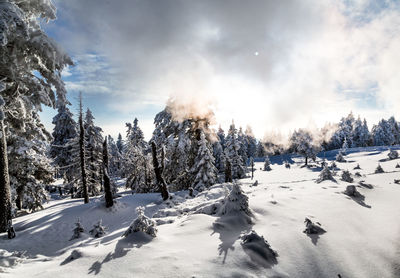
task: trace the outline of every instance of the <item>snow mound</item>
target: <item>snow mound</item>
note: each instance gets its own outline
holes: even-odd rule
[[[24,252],[19,251],[9,252],[5,250],[1,250],[0,248],[0,273],[6,271],[2,268],[4,267],[5,268],[13,267],[20,263],[24,261],[26,257],[25,256]]]
[[[248,233],[243,235],[240,237],[242,241],[241,245],[244,250],[249,256],[253,262],[260,264],[267,267],[272,265],[277,264],[277,260],[278,254],[275,250],[272,249],[269,243],[265,240],[263,236],[259,235],[253,230]]]

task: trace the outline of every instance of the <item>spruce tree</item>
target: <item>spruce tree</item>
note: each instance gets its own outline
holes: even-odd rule
[[[217,170],[214,165],[214,158],[211,151],[208,143],[205,137],[204,132],[202,132],[201,137],[199,142],[199,146],[198,153],[196,158],[195,163],[191,171],[195,177],[192,187],[193,188],[198,191],[202,191],[209,188],[211,186],[216,183],[217,174]]]
[[[104,189],[106,206],[107,208],[113,206],[113,196],[111,188],[111,183],[109,175],[109,167],[108,154],[107,137],[104,141],[103,146],[103,161],[102,159],[103,165],[103,171]]]
[[[82,94],[80,94],[79,111],[79,123],[78,121],[79,127],[79,153],[80,165],[81,175],[82,193],[84,200],[84,204],[89,203],[88,189],[87,182],[87,174],[86,163],[85,152],[86,148],[85,139],[85,134],[83,118],[82,103]]]
[[[231,167],[232,177],[233,179],[237,179],[244,178],[245,176],[245,166],[242,158],[239,153],[240,147],[237,136],[237,130],[235,127],[234,123],[232,123],[229,129],[226,139],[225,157],[229,162]]]

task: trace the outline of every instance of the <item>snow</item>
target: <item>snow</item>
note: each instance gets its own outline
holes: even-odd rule
[[[53,200],[46,204],[44,210],[14,219],[17,237],[9,241],[5,233],[0,235],[0,277],[54,277],[83,277],[96,275],[100,277],[306,277],[367,277],[400,277],[400,204],[399,200],[400,186],[393,181],[399,178],[398,159],[387,160],[388,148],[359,148],[347,150],[346,163],[337,163],[338,171],[348,170],[355,178],[351,184],[341,180],[316,182],[322,168],[313,162],[309,167],[303,167],[304,159],[300,157],[290,158],[291,168],[286,168],[281,157],[270,157],[272,171],[256,170],[254,179],[258,181],[258,186],[254,186],[250,178],[239,180],[241,188],[246,195],[253,216],[251,223],[240,221],[233,215],[223,215],[219,213],[232,187],[231,183],[217,184],[191,198],[188,191],[175,192],[171,200],[163,202],[159,193],[137,194],[132,195],[130,191],[120,191],[114,207],[106,209],[102,197],[93,197],[86,206],[81,199],[66,199]],[[144,234],[131,235],[129,239],[121,237],[137,214],[135,209],[142,206],[146,216],[157,222],[157,237],[148,237]],[[304,234],[304,218],[321,223],[325,233],[314,235]],[[94,238],[88,232],[101,219],[108,232],[101,238]],[[266,253],[265,245],[279,254],[274,263],[263,263],[258,254]],[[78,217],[85,231],[80,238],[70,240]],[[257,236],[255,243],[248,248],[243,243],[244,234],[251,235],[253,230]],[[348,185],[354,185],[361,196],[349,196],[344,193]],[[335,159],[336,150],[324,154],[329,162]],[[384,173],[374,174],[378,162],[385,169]],[[360,177],[354,175],[357,164],[361,166]],[[262,162],[257,162],[255,169],[263,168]]]

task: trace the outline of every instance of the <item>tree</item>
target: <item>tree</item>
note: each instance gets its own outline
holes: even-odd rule
[[[308,163],[308,158],[310,158],[314,160],[316,159],[316,155],[319,151],[320,150],[320,146],[316,145],[316,144],[310,131],[303,129],[299,129],[299,130],[294,132],[291,137],[290,140],[291,148],[297,153],[305,158],[305,164],[307,167]]]
[[[234,123],[232,123],[229,129],[226,139],[225,156],[227,161],[229,161],[231,168],[232,173],[232,177],[233,179],[237,179],[244,178],[245,174],[245,168],[243,160],[239,153],[240,147],[240,145],[237,136],[237,130],[235,127]]]
[[[122,136],[119,132],[118,137],[116,144],[117,147],[119,152],[122,153],[124,144],[122,137]]]
[[[90,109],[87,110],[85,117],[84,125],[85,135],[85,151],[87,175],[88,179],[87,178],[88,192],[93,196],[98,195],[102,189],[100,185],[102,182],[102,173],[101,175],[102,167],[103,143],[103,136],[101,135],[102,129],[94,125],[94,117]]]
[[[162,166],[161,168],[157,158],[157,152],[156,145],[154,141],[152,141],[151,144],[152,150],[153,166],[155,173],[157,184],[161,193],[162,197],[164,201],[168,199],[169,198],[169,194],[167,189],[167,185],[162,175]]]
[[[246,141],[247,145],[247,156],[250,157],[255,157],[257,152],[257,142],[256,138],[255,138],[251,127],[249,126],[247,126],[245,132]]]
[[[82,94],[80,94],[79,111],[79,150],[80,166],[81,174],[82,192],[84,200],[84,204],[89,203],[89,198],[88,194],[87,179],[86,167],[85,150],[86,149],[85,142],[85,135],[83,119],[82,104]]]
[[[369,145],[370,139],[370,135],[367,124],[366,120],[361,121],[360,117],[354,122],[354,127],[352,135],[353,138],[352,147],[365,147]]]
[[[58,176],[66,176],[66,182],[69,183],[72,181],[75,174],[73,172],[75,168],[70,166],[73,162],[72,157],[72,147],[67,145],[70,140],[77,137],[77,125],[74,119],[72,114],[65,103],[60,102],[58,105],[58,113],[53,119],[52,123],[54,124],[54,127],[52,135],[53,139],[50,149],[50,155],[54,162],[57,168]]]
[[[4,125],[4,114],[3,107],[5,103],[1,95],[0,98],[0,140],[1,138],[0,147],[0,155],[1,153],[0,162],[0,233],[6,232],[8,228],[8,225],[12,220],[11,191],[10,186],[8,170],[7,146],[6,141],[6,137]],[[0,82],[0,92],[3,88],[3,84],[4,83]]]
[[[250,157],[250,161],[251,173],[251,179],[255,178],[254,177],[254,161],[253,157]]]
[[[137,213],[137,218],[133,221],[129,227],[124,233],[121,237],[126,237],[131,234],[139,232],[142,232],[149,235],[155,238],[157,233],[156,222],[144,215],[144,207],[139,207],[136,209]]]
[[[215,141],[213,144],[213,155],[215,159],[215,165],[218,171],[218,172],[222,173],[224,171],[225,167],[225,158],[223,148],[220,142],[221,141]]]
[[[113,200],[111,188],[111,184],[109,174],[108,152],[107,139],[107,137],[104,141],[103,146],[103,173],[104,187],[105,197],[106,207],[112,207],[113,205]]]
[[[272,170],[270,166],[270,160],[268,156],[266,156],[264,162],[264,171],[270,171]]]
[[[372,135],[375,147],[376,146],[390,146],[394,144],[395,142],[395,138],[392,132],[392,128],[388,122],[387,120],[382,119],[378,124],[373,126],[372,131]]]
[[[266,156],[266,153],[263,143],[260,141],[259,140],[257,144],[256,157],[261,158]]]
[[[193,167],[191,170],[196,179],[194,181],[191,187],[198,191],[202,191],[209,188],[211,186],[216,183],[217,174],[217,170],[214,165],[214,158],[211,151],[208,143],[205,137],[204,132],[202,132],[201,137],[199,143],[199,147],[197,156]]]
[[[244,165],[247,165],[248,155],[247,156],[248,151],[247,146],[247,139],[245,135],[242,130],[242,129],[240,126],[238,133],[237,139],[240,147],[238,152],[241,157],[242,157],[242,161],[244,162]],[[246,168],[245,171],[247,170]]]
[[[16,134],[10,130],[31,134],[31,127],[38,127],[40,122],[36,112],[44,105],[55,108],[55,101],[66,102],[64,85],[61,79],[61,72],[66,65],[72,65],[72,61],[60,47],[41,30],[41,22],[55,19],[55,8],[50,1],[33,0],[28,2],[24,1],[4,1],[0,3],[0,59],[3,65],[0,69],[2,96],[6,104],[5,115],[5,120],[2,125],[3,129],[7,126],[3,133],[1,155],[2,159],[7,158],[4,140],[9,141],[5,136],[13,136]],[[8,206],[9,208],[7,188],[5,194],[0,207],[5,208],[5,212],[0,217],[9,217]],[[5,170],[5,164],[3,164],[2,171],[6,189],[9,177]],[[1,227],[8,220],[3,218],[0,222]],[[35,172],[41,175],[41,170]],[[33,143],[30,148],[36,147]],[[52,89],[55,87],[56,93]]]

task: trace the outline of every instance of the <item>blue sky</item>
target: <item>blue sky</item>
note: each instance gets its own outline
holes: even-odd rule
[[[153,118],[164,106],[168,98],[172,96],[186,107],[196,111],[209,106],[215,107],[216,121],[226,128],[233,119],[240,126],[251,125],[257,137],[262,138],[266,132],[286,132],[298,127],[321,126],[326,122],[336,122],[350,111],[367,118],[370,124],[390,115],[400,117],[400,79],[398,67],[400,60],[400,11],[398,2],[357,0],[333,1],[210,1],[185,1],[177,0],[157,1],[56,0],[58,19],[43,26],[47,33],[58,41],[75,61],[75,66],[66,69],[63,75],[73,107],[71,111],[76,112],[76,99],[79,91],[83,92],[84,104],[92,110],[98,124],[108,134],[115,136],[120,132],[125,134],[125,123],[137,117],[147,137],[151,136]],[[56,112],[46,107],[41,115],[47,127],[51,129],[51,119]]]

